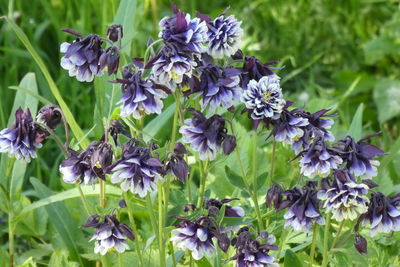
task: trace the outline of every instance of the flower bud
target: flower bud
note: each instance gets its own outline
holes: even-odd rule
[[[228,251],[230,244],[230,240],[227,234],[228,233],[220,233],[217,238],[218,240],[218,245],[221,249],[223,251],[226,253]]]
[[[266,207],[268,208],[272,207],[271,206],[272,203],[277,210],[279,206],[282,201],[282,187],[278,184],[273,184],[271,188],[268,191],[266,197]]]
[[[114,24],[110,26],[109,26],[107,30],[107,35],[110,40],[114,42],[117,42],[118,40],[118,36],[120,33],[120,38],[124,37],[123,36],[123,28],[121,24]]]
[[[354,245],[357,251],[361,254],[367,254],[368,252],[367,245],[367,241],[364,237],[357,233],[356,232],[354,239]]]
[[[104,51],[102,53],[99,59],[99,65],[101,69],[102,69],[107,66],[109,76],[110,75],[116,73],[118,69],[119,63],[119,59],[120,57],[118,48],[115,46],[111,46],[113,47],[110,47]]]
[[[122,208],[126,208],[127,206],[126,201],[123,199],[122,198],[119,202],[119,207]]]
[[[187,149],[185,147],[182,143],[179,142],[175,144],[174,149],[174,153],[179,154],[184,154],[188,153]]]
[[[61,111],[59,107],[55,105],[47,104],[49,105],[46,105],[40,109],[36,118],[37,122],[45,125],[51,129],[55,129],[61,122],[62,120],[62,116]]]
[[[191,204],[186,204],[184,205],[184,209],[183,209],[185,213],[194,211],[196,210],[196,206],[195,205],[190,203]]]
[[[219,215],[219,210],[218,208],[214,206],[210,206],[208,209],[208,216],[211,217],[218,217]]]
[[[94,173],[101,179],[105,180],[105,173],[104,169],[110,165],[112,161],[113,152],[110,144],[102,142],[96,149],[93,153],[92,157],[91,158],[91,166]]]
[[[223,145],[223,150],[225,155],[228,155],[233,152],[233,151],[236,147],[236,139],[234,135],[227,135],[224,140]]]

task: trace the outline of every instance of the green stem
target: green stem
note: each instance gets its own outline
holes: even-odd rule
[[[163,187],[161,181],[158,181],[157,185],[159,189],[158,194],[158,220],[159,224],[158,225],[159,245],[160,262],[160,266],[165,266],[165,254],[164,239],[164,235],[163,231],[164,227],[164,210],[166,210],[166,209],[163,205]]]
[[[105,188],[105,181],[104,181],[100,179],[100,196],[99,194],[100,199],[99,199],[100,201],[100,205],[102,209],[106,208],[106,202],[105,193],[106,195]]]
[[[335,246],[338,240],[344,225],[345,221],[346,220],[342,220],[340,223],[339,228],[337,232],[331,247],[331,249],[335,248]]]
[[[311,246],[310,257],[310,262],[309,266],[312,267],[315,255],[316,241],[317,232],[318,228],[318,224],[316,223],[314,223],[313,234]]]
[[[146,196],[147,206],[149,212],[151,224],[157,240],[159,249],[160,249],[161,243],[161,238],[159,234],[158,227],[155,215],[153,209],[153,205],[150,196],[149,192]],[[163,263],[163,260],[160,253],[160,265],[162,261]]]
[[[123,267],[122,260],[122,254],[120,253],[118,253],[118,265],[119,267]]]
[[[281,236],[281,240],[279,241],[281,241],[279,246],[279,250],[278,250],[276,258],[279,260],[282,250],[283,247],[289,230],[288,230],[285,228],[283,228]]]
[[[276,142],[274,139],[273,143],[272,152],[271,160],[270,171],[268,177],[267,184],[267,188],[270,188],[272,184],[272,180],[274,173],[275,166],[276,154]]]
[[[140,244],[139,239],[139,235],[137,229],[137,228],[130,203],[129,197],[127,193],[128,192],[124,192],[124,199],[125,197],[127,207],[129,220],[131,224],[133,233],[135,237],[135,241],[136,251],[139,259],[140,265],[142,267],[144,267],[144,262],[142,256]]]
[[[14,212],[13,199],[14,197],[12,192],[11,183],[9,185],[9,194],[8,213],[8,218],[9,250],[9,261],[10,267],[14,267]],[[5,175],[6,181],[9,182],[14,165],[15,161],[15,158],[10,158],[9,157],[7,165],[8,164]]]
[[[329,255],[328,243],[329,235],[330,222],[331,218],[330,213],[327,213],[325,223],[324,236],[323,243],[324,241],[323,252],[323,259],[322,266],[325,267],[328,265]]]
[[[261,231],[263,230],[263,224],[261,214],[259,207],[257,192],[258,191],[257,182],[257,148],[258,136],[256,132],[254,136],[254,141],[252,151],[252,161],[253,181],[253,190],[252,192],[256,213],[258,220],[258,230]]]
[[[91,214],[88,203],[83,192],[81,187],[80,184],[76,184],[76,186],[79,192],[80,196],[82,202],[86,212],[88,216]]]
[[[148,62],[148,60],[149,54],[153,46],[155,46],[155,45],[160,43],[163,42],[163,39],[159,39],[155,41],[149,45],[146,49],[144,56],[144,66],[146,66]]]
[[[201,160],[199,161],[200,167],[200,180],[199,197],[197,203],[197,209],[200,209],[202,205],[205,191],[205,187],[206,181],[208,164],[208,160],[206,161],[204,165],[203,166],[203,162]]]

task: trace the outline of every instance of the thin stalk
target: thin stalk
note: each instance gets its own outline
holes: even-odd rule
[[[318,224],[316,223],[314,223],[313,234],[311,246],[310,257],[310,262],[309,266],[312,267],[315,256],[316,240],[317,232],[318,228]]]
[[[281,236],[280,244],[279,246],[279,250],[278,250],[276,258],[279,259],[282,251],[283,246],[285,242],[289,230],[288,230],[285,228],[283,228]]]
[[[164,226],[164,212],[167,208],[163,206],[163,195],[167,195],[163,193],[163,189],[162,191],[163,186],[160,180],[159,180],[157,184],[158,188],[159,188],[158,195],[158,219],[159,223],[158,225],[159,245],[160,262],[160,266],[165,266],[165,260],[166,254],[165,256],[164,238],[164,234],[163,230]]]
[[[147,206],[147,207],[149,211],[150,219],[153,230],[154,234],[155,233],[159,248],[160,248],[161,240],[158,229],[158,227],[155,215],[153,210],[152,203],[149,192],[146,196]],[[163,263],[163,260],[160,253],[160,265],[162,261]]]
[[[199,161],[200,167],[200,186],[199,191],[200,191],[198,200],[197,205],[197,209],[200,209],[202,205],[205,191],[205,186],[206,182],[208,163],[208,159],[203,166],[203,164],[202,161]]]
[[[257,193],[258,189],[257,184],[257,160],[256,162],[257,154],[257,147],[258,137],[256,133],[255,133],[253,146],[252,151],[252,158],[253,162],[252,166],[253,176],[253,192],[252,190],[253,199],[257,216],[258,220],[258,225],[259,231],[262,231],[263,227],[262,219],[261,214],[259,207]]]
[[[144,267],[144,262],[142,256],[139,239],[139,235],[137,229],[137,228],[133,214],[131,205],[130,204],[129,197],[127,193],[128,192],[124,192],[124,199],[125,197],[127,207],[129,220],[132,227],[132,230],[135,237],[135,242],[136,250],[139,260],[140,266],[143,267]]]
[[[144,56],[144,61],[143,65],[146,66],[148,62],[149,53],[150,53],[152,47],[159,43],[163,42],[163,39],[159,39],[155,41],[149,45],[146,49]]]
[[[177,264],[176,263],[174,248],[172,242],[169,242],[171,253],[172,263],[174,267],[176,267]]]
[[[329,235],[330,222],[331,218],[330,213],[327,213],[325,223],[324,236],[323,243],[324,241],[323,252],[323,259],[322,266],[325,267],[328,265],[329,255],[328,243]]]
[[[342,220],[340,223],[339,228],[337,232],[331,247],[331,249],[335,248],[335,246],[338,240],[344,225],[345,221],[346,220]]]
[[[118,265],[119,267],[123,267],[122,260],[122,254],[120,253],[118,253]]]
[[[100,180],[100,196],[99,194],[100,200],[99,198],[101,208],[106,208],[106,202],[105,193],[106,195],[105,188],[105,180],[104,182],[101,178]]]
[[[276,153],[276,142],[274,139],[273,143],[272,152],[271,160],[270,171],[268,177],[267,184],[267,188],[271,187],[272,183],[272,179],[274,174],[275,167]]]
[[[80,184],[76,184],[76,186],[79,192],[80,196],[82,202],[86,212],[88,216],[91,214],[88,203],[82,190]]]
[[[11,184],[9,186],[9,196],[8,219],[9,249],[9,261],[10,267],[14,267],[14,214],[13,197],[12,193]],[[6,181],[9,181],[11,176],[15,161],[15,158],[11,158],[9,159],[8,160],[8,165],[6,171]]]

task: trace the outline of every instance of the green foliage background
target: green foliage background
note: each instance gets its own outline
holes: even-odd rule
[[[272,1],[258,0],[217,1],[213,0],[191,1],[176,0],[176,4],[182,9],[193,14],[197,11],[215,16],[222,12],[227,6],[231,6],[231,13],[243,22],[244,33],[243,48],[245,54],[258,56],[262,61],[279,60],[284,69],[280,71],[285,98],[296,101],[298,106],[305,105],[310,112],[323,108],[331,108],[338,114],[333,131],[338,139],[350,131],[361,136],[380,131],[384,133],[373,141],[390,154],[381,161],[380,174],[376,181],[381,186],[377,189],[389,195],[400,191],[400,128],[400,10],[398,1],[368,0],[320,0],[306,1],[298,0]],[[72,28],[79,32],[104,34],[108,25],[113,22],[120,4],[119,0],[33,0],[0,0],[0,15],[8,16],[25,32],[34,49],[43,60],[62,96],[77,122],[90,139],[100,138],[102,129],[102,117],[107,114],[112,85],[107,83],[105,78],[99,79],[94,83],[79,83],[59,67],[60,58],[59,45],[66,40],[71,41],[71,37],[59,30],[63,28]],[[73,262],[86,261],[95,257],[92,253],[87,234],[77,228],[86,220],[81,215],[83,210],[77,198],[67,194],[66,201],[28,211],[17,227],[16,247],[19,264],[23,264],[26,260],[39,263],[50,262],[50,266],[74,266]],[[18,86],[31,90],[37,83],[37,94],[52,102],[56,102],[49,85],[38,66],[5,20],[0,20],[0,129],[6,128],[17,92],[8,86]],[[58,166],[63,157],[53,141],[48,141],[44,148],[38,151],[38,156],[17,179],[20,184],[16,193],[20,201],[16,209],[20,211],[31,203],[71,188],[61,182]],[[131,37],[123,48],[131,57],[138,57],[143,55],[149,37],[157,38],[159,19],[172,13],[169,1],[153,0],[130,0],[127,15],[118,18],[130,26],[123,25]],[[342,248],[335,255],[334,264],[367,264],[371,266],[399,266],[399,233],[388,239],[383,237],[370,243],[370,253],[367,258],[358,256],[352,247],[352,240],[343,240]],[[222,158],[212,169],[208,186],[213,191],[208,193],[218,197],[233,196],[246,197],[218,164],[234,166],[235,157]],[[289,185],[291,176],[295,176],[298,171],[294,166],[288,174],[288,160],[292,155],[289,149],[278,146],[279,155],[273,180]],[[170,127],[163,127],[170,118],[165,117],[153,122],[153,116],[146,119],[147,130],[162,144],[170,135]],[[0,204],[0,266],[6,266],[7,251],[7,206]],[[267,170],[271,148],[260,138],[258,151],[259,175]],[[149,229],[147,214],[141,200],[135,200],[136,213],[144,237],[148,236]],[[242,148],[253,141],[246,136],[251,126],[238,121],[236,127]],[[290,248],[310,240],[306,235],[292,235]],[[171,195],[173,203],[185,202],[185,195]],[[20,81],[29,72],[35,73],[24,86]],[[247,151],[241,149],[246,162],[253,160]],[[259,191],[261,200],[266,191],[266,187],[263,183]],[[281,232],[281,226],[277,225],[276,236]],[[84,255],[72,257],[71,251]],[[172,114],[174,108],[165,107],[168,112]],[[5,170],[5,156],[0,167]],[[301,252],[297,255],[301,260],[305,253]],[[7,183],[0,174],[3,185]],[[72,237],[70,244],[64,241]],[[97,202],[94,196],[90,201]]]

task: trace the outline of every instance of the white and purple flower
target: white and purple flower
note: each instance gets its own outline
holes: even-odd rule
[[[327,211],[332,213],[332,218],[339,222],[343,220],[355,220],[361,214],[365,213],[368,209],[369,200],[366,195],[368,192],[369,187],[362,183],[357,183],[354,178],[345,170],[336,170],[332,183],[330,183],[326,178],[322,184],[323,189],[318,192],[318,198],[324,202],[323,206]]]
[[[216,156],[216,151],[220,151],[227,141],[231,147],[233,143],[231,139],[235,136],[227,134],[227,130],[225,126],[225,119],[217,114],[207,119],[201,112],[190,108],[189,112],[193,115],[193,119],[186,119],[184,125],[180,128],[179,132],[183,135],[182,142],[189,144],[193,150],[198,152],[200,160],[214,160]],[[232,152],[234,148],[232,149],[224,149],[227,155]]]
[[[108,252],[114,250],[120,253],[126,252],[124,251],[130,248],[129,247],[126,241],[127,237],[134,242],[135,238],[130,228],[126,224],[120,223],[117,219],[115,215],[106,215],[102,221],[100,222],[101,216],[96,214],[90,216],[87,221],[82,227],[89,228],[95,228],[97,232],[95,232],[90,240],[91,241],[95,240],[94,253],[99,253],[104,256]]]
[[[150,114],[160,114],[163,107],[162,99],[167,98],[166,88],[153,82],[151,79],[143,79],[141,70],[135,73],[127,65],[122,72],[122,79],[117,79],[115,82],[121,83],[121,89],[123,96],[117,104],[121,104],[121,110],[120,114],[123,118],[132,115],[135,119],[139,119],[145,115]]]
[[[258,82],[254,80],[249,81],[247,88],[243,92],[240,100],[246,105],[246,109],[249,113],[251,118],[254,120],[261,120],[270,118],[275,120],[279,118],[282,112],[285,105],[285,101],[283,98],[282,91],[280,85],[280,78],[275,74],[273,75],[265,76],[261,78]]]
[[[20,107],[15,114],[16,120],[13,126],[9,128],[6,128],[0,131],[0,153],[8,153],[9,158],[15,156],[18,160],[22,160],[26,162],[30,162],[31,158],[37,158],[36,149],[42,147],[42,143],[48,135],[47,131],[42,129],[33,121],[31,113],[29,108],[24,112]]]
[[[296,114],[296,110],[289,111],[286,109],[284,109],[279,119],[272,122],[274,127],[271,133],[274,137],[277,142],[282,142],[286,144],[291,144],[296,141],[303,137],[304,133],[304,128],[309,124],[308,119],[300,116]]]
[[[140,197],[144,197],[151,192],[157,191],[157,180],[163,180],[164,171],[163,170],[164,165],[156,158],[151,155],[151,149],[147,147],[142,147],[136,139],[132,139],[125,144],[124,143],[122,154],[122,159],[110,166],[109,170],[112,171],[111,181],[113,184],[120,183],[120,186],[123,191],[130,191],[134,194],[138,194]]]

